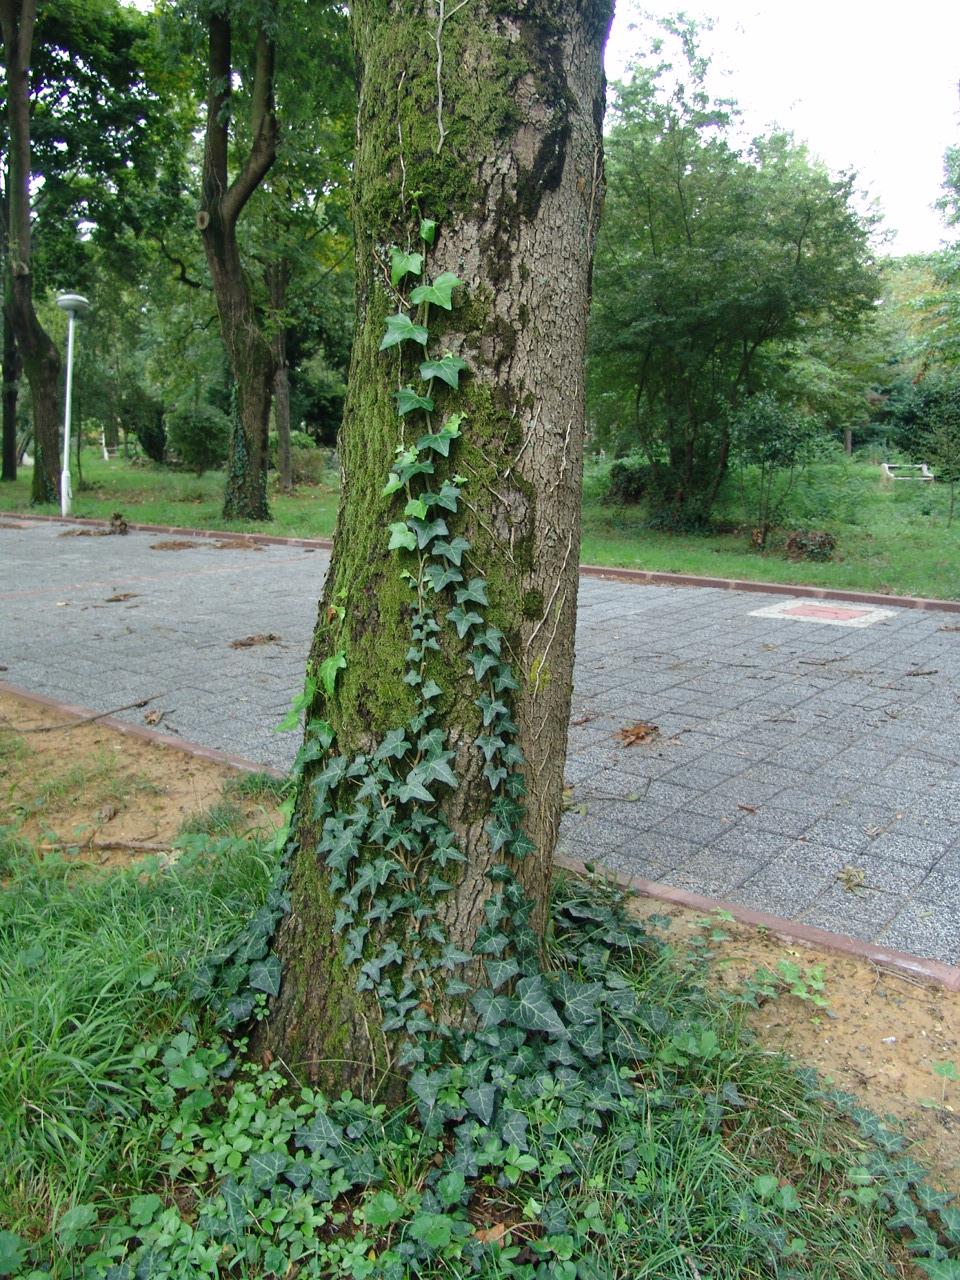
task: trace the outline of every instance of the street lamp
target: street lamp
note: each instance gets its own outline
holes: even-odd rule
[[[87,299],[77,294],[64,293],[58,296],[56,300],[58,306],[68,313],[67,363],[64,430],[63,463],[61,478],[61,513],[64,518],[70,514],[72,497],[70,469],[70,436],[72,397],[72,381],[74,338],[74,325],[77,314],[86,310],[90,305]]]

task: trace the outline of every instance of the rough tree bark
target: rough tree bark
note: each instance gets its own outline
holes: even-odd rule
[[[60,483],[60,357],[56,347],[40,323],[33,305],[31,263],[30,184],[31,165],[29,76],[37,0],[1,0],[0,5],[0,26],[3,35],[7,84],[9,204],[8,285],[6,312],[12,324],[23,367],[31,388],[34,418],[34,462],[32,496],[34,502],[58,501]]]
[[[269,266],[265,274],[273,313],[275,329],[273,343],[276,371],[273,391],[274,417],[277,436],[277,464],[281,491],[288,494],[292,487],[292,465],[290,447],[290,408],[289,367],[287,355],[287,329],[284,320],[284,312],[290,275],[290,264],[288,259],[282,258]]]
[[[275,161],[278,129],[274,106],[275,24],[261,26],[256,37],[250,130],[251,142],[243,165],[231,183],[228,176],[233,65],[231,19],[227,11],[213,12],[208,21],[208,95],[200,211],[198,219],[217,304],[221,330],[236,387],[236,411],[224,504],[224,516],[229,519],[269,520],[266,490],[269,414],[277,361],[270,341],[263,329],[237,245],[237,224],[243,209]]]
[[[344,485],[332,557],[310,663],[343,650],[346,662],[332,698],[320,694],[307,714],[324,716],[336,730],[338,752],[366,751],[411,712],[410,690],[402,681],[411,609],[404,559],[386,555],[387,524],[397,518],[396,498],[383,497],[384,482],[405,436],[394,393],[411,376],[378,349],[387,316],[398,308],[390,287],[389,245],[415,249],[420,216],[437,220],[438,228],[424,279],[450,270],[463,281],[451,313],[430,310],[430,327],[441,316],[440,347],[467,360],[470,371],[451,405],[466,417],[449,465],[466,476],[466,504],[450,530],[470,539],[469,570],[488,579],[491,621],[501,629],[518,684],[512,710],[525,759],[527,831],[537,850],[515,867],[542,929],[560,810],[571,690],[578,565],[583,419],[583,361],[593,247],[602,198],[603,48],[613,0],[555,0],[383,6],[359,0],[352,7],[354,41],[362,71],[356,160],[357,326],[341,449]],[[336,904],[316,848],[319,835],[304,799],[303,787],[290,886],[291,905],[277,941],[285,977],[259,1040],[298,1072],[331,1086],[369,1090],[382,1081],[394,1051],[375,1001],[356,992],[356,966],[345,962],[341,937],[331,930]],[[440,909],[445,935],[469,953],[494,886],[486,875],[498,860],[485,826],[492,795],[480,776],[484,758],[473,742],[480,731],[476,686],[465,672],[464,648],[444,632],[442,654],[435,655],[447,736],[461,784],[443,800],[443,814],[467,859]]]

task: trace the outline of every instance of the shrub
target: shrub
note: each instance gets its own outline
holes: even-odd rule
[[[230,420],[225,413],[209,404],[200,403],[179,407],[166,415],[166,428],[168,442],[182,464],[200,475],[206,470],[219,467],[225,462],[229,451],[231,428]]]
[[[291,480],[294,485],[303,484],[319,484],[323,482],[327,466],[327,451],[316,447],[311,442],[311,446],[307,448],[291,445]]]
[[[606,496],[608,501],[624,504],[636,503],[645,495],[650,483],[650,467],[643,457],[633,453],[617,461],[611,466]]]
[[[166,434],[161,414],[136,419],[133,430],[136,437],[145,455],[153,462],[163,463],[166,445]]]
[[[790,532],[786,540],[785,553],[788,558],[823,562],[831,560],[836,546],[836,536],[825,530],[813,530],[801,529]]]

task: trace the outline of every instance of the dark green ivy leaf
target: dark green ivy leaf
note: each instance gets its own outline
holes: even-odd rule
[[[386,330],[378,350],[382,351],[397,345],[407,340],[411,340],[425,347],[429,336],[428,331],[425,327],[413,323],[405,313],[400,312],[386,318]]]
[[[402,416],[417,410],[422,410],[429,413],[433,411],[434,401],[428,396],[420,396],[412,387],[408,386],[399,389],[395,394],[398,412]]]
[[[279,958],[271,952],[261,961],[256,962],[250,967],[249,985],[255,990],[275,997],[279,992],[281,979],[281,968]]]
[[[540,975],[534,975],[520,979],[516,985],[515,992],[517,1004],[513,1019],[517,1025],[527,1030],[540,1031],[555,1036],[564,1036],[565,1028],[554,1007],[550,996]]]
[[[425,382],[435,378],[439,378],[454,390],[458,389],[460,373],[468,367],[466,361],[447,352],[440,360],[431,360],[423,362],[420,366],[420,376]]]

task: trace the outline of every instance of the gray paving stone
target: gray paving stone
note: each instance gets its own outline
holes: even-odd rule
[[[955,902],[931,901],[918,897],[907,902],[892,920],[879,932],[878,942],[893,949],[951,964],[960,963],[960,906]]]
[[[819,896],[812,905],[800,913],[800,919],[806,923],[831,931],[863,937],[867,934],[878,936],[902,907],[904,901],[898,895],[864,888],[850,891],[835,883]]]

